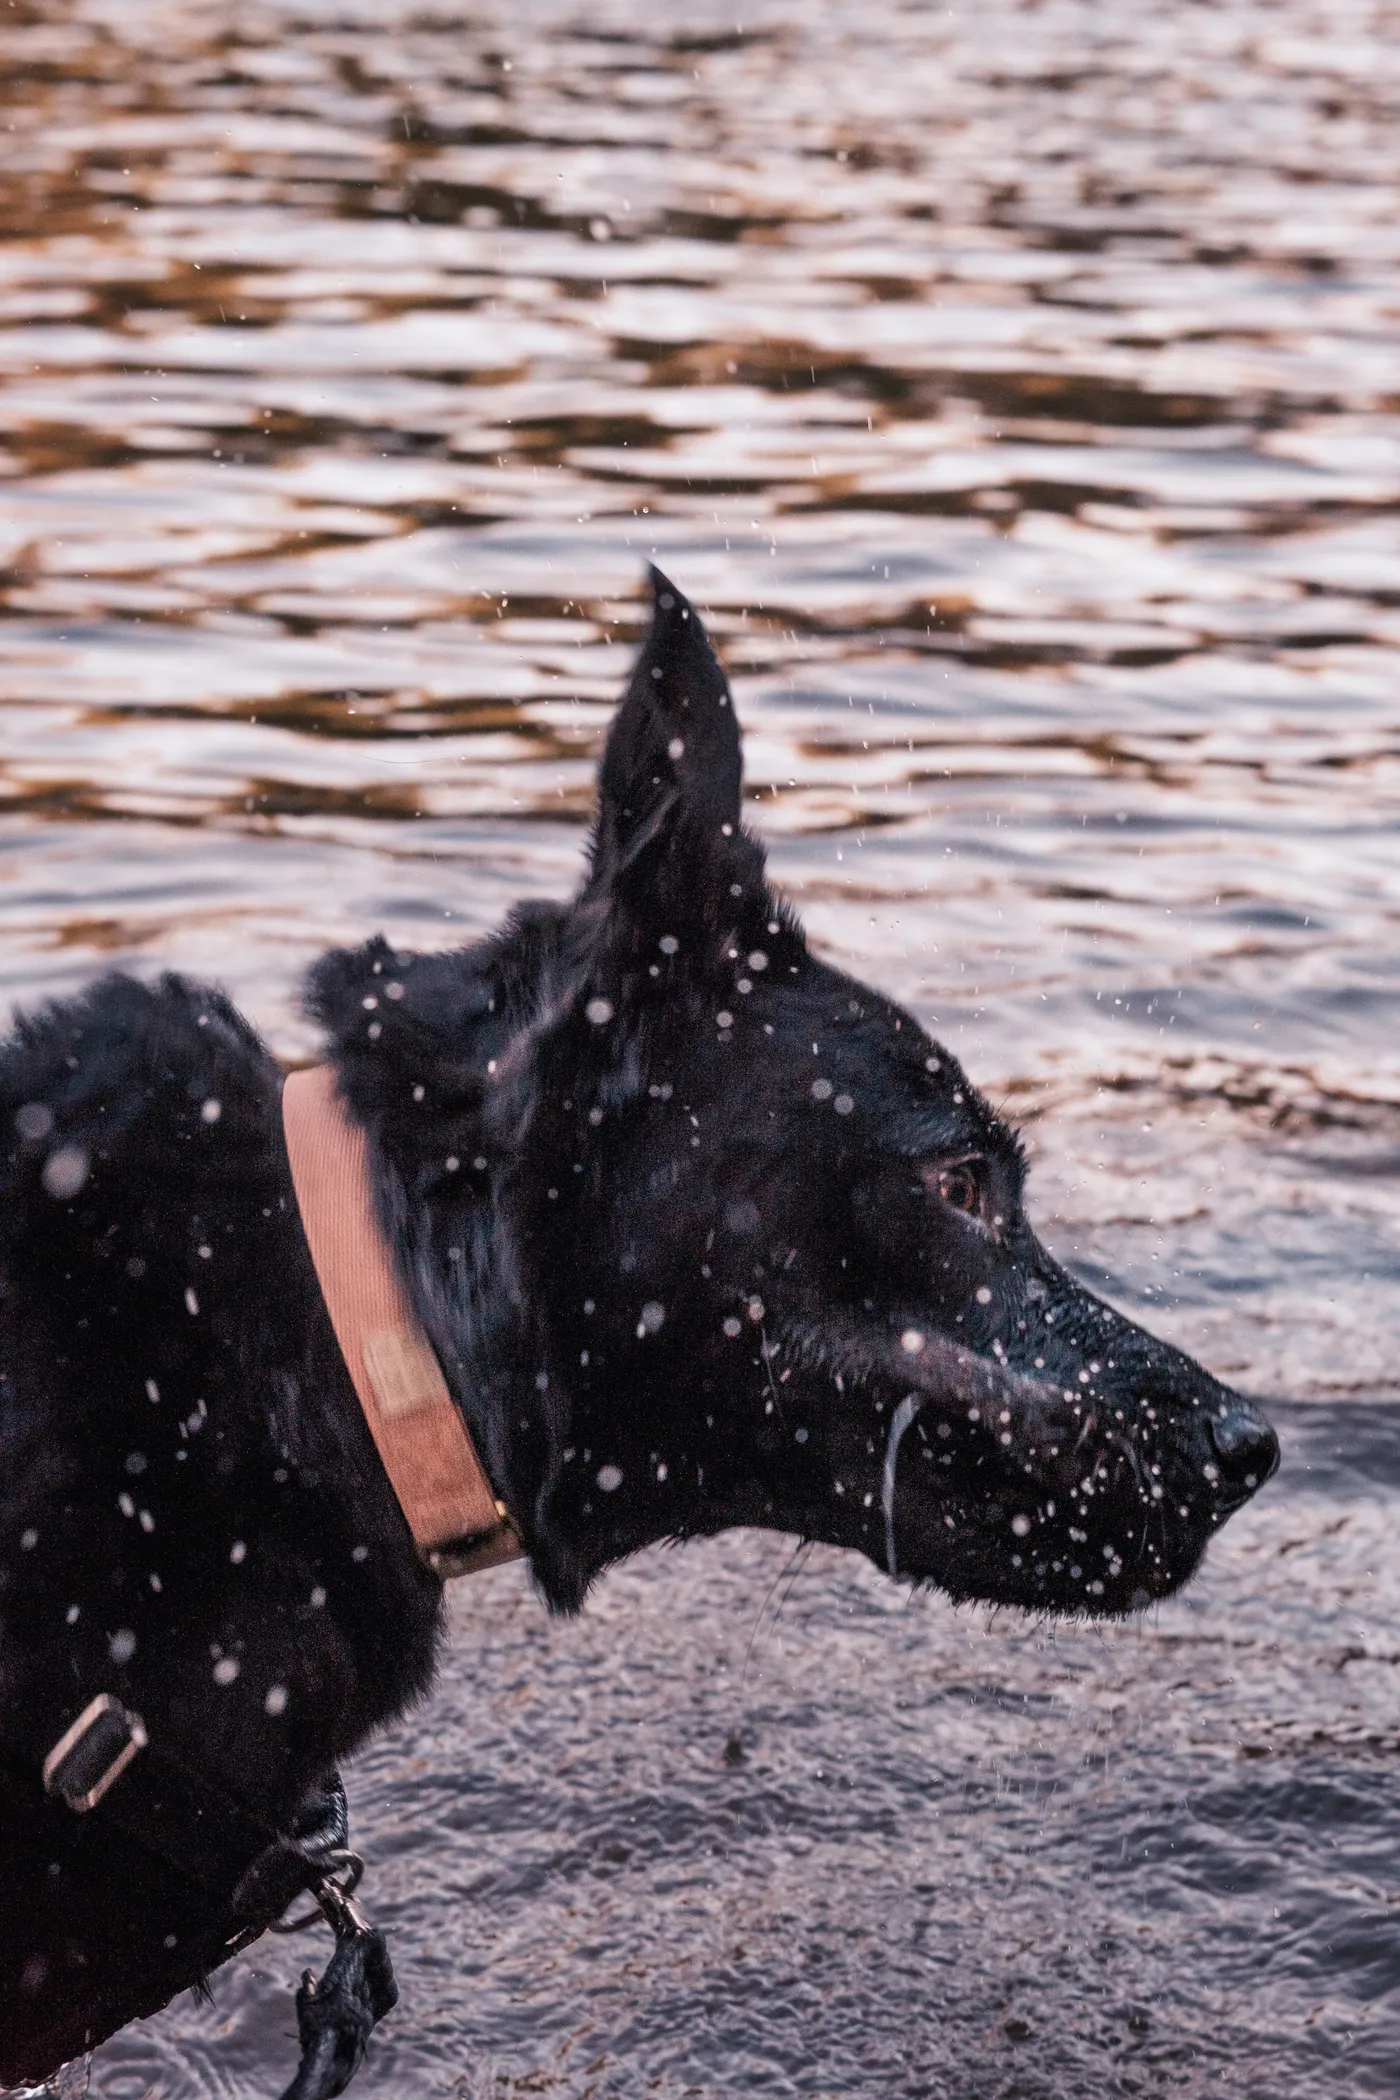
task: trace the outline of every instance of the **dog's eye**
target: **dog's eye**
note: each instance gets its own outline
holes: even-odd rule
[[[926,1168],[924,1177],[926,1185],[942,1202],[967,1215],[980,1215],[983,1207],[983,1185],[978,1161],[962,1161]]]

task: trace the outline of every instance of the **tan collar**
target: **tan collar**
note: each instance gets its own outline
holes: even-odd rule
[[[470,1573],[519,1556],[523,1549],[505,1506],[496,1497],[426,1335],[414,1317],[373,1210],[365,1135],[344,1108],[333,1067],[319,1066],[289,1074],[283,1089],[283,1122],[294,1189],[318,1281],[344,1359],[384,1466],[423,1560],[442,1577]]]

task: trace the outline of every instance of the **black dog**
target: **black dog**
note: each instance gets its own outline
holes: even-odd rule
[[[416,1310],[551,1608],[572,1613],[601,1569],[650,1542],[757,1524],[845,1546],[952,1595],[1082,1615],[1122,1612],[1169,1593],[1192,1573],[1212,1532],[1274,1469],[1276,1439],[1249,1404],[1079,1287],[1042,1249],[1025,1220],[1018,1144],[946,1053],[890,1002],[811,957],[792,914],[766,888],[761,847],[741,826],[740,736],[725,681],[695,613],[659,575],[652,626],[606,751],[590,873],[571,905],[522,908],[497,938],[461,954],[399,956],[382,941],[321,959],[309,989],[351,1112],[368,1134],[382,1219]],[[441,1584],[419,1559],[375,1451],[324,1310],[288,1176],[277,1064],[224,998],[200,984],[115,977],[20,1024],[0,1063],[4,1167],[0,1317],[0,2079],[38,2076],[204,1976],[275,1914],[285,1893],[233,1897],[262,1830],[305,1831],[340,1759],[426,1691],[441,1626]],[[43,1753],[99,1691],[142,1715],[155,1757],[231,1808],[222,1864],[196,1880],[124,1819],[74,1813],[40,1787]]]

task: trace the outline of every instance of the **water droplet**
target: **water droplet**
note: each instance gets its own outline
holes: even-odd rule
[[[41,1178],[44,1188],[50,1196],[60,1201],[70,1199],[80,1192],[88,1179],[90,1164],[86,1150],[77,1145],[64,1145],[52,1152],[44,1165]]]

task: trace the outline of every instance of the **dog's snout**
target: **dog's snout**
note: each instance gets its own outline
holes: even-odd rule
[[[1208,1420],[1208,1433],[1220,1470],[1222,1484],[1242,1498],[1264,1484],[1279,1465],[1279,1449],[1277,1436],[1265,1418],[1246,1402],[1233,1400],[1212,1412]]]

